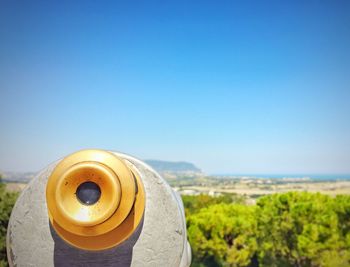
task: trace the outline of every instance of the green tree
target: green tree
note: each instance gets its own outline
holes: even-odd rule
[[[184,205],[186,216],[192,215],[195,213],[200,211],[200,209],[208,207],[215,204],[219,204],[223,203],[227,204],[236,203],[240,203],[238,204],[244,203],[245,198],[242,196],[234,194],[223,194],[219,196],[210,196],[206,194],[195,195],[184,195],[182,196],[182,200]]]
[[[6,235],[9,218],[13,207],[17,198],[18,194],[16,193],[6,191],[6,186],[1,180],[1,176],[0,178],[0,265],[1,267],[6,266],[8,266],[6,251]]]
[[[258,254],[259,262],[261,266],[344,266],[350,266],[349,239],[349,215],[350,213],[348,197],[340,197],[334,198],[320,194],[289,192],[290,193],[271,195],[263,197],[257,202],[258,238],[259,251]]]
[[[256,253],[257,245],[255,236],[257,227],[255,216],[255,207],[236,204],[217,204],[201,209],[199,212],[189,216],[187,220],[189,240],[192,246],[193,254],[193,266],[248,266],[252,263],[252,259]]]

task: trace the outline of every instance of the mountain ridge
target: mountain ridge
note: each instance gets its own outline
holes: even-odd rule
[[[160,160],[148,159],[144,161],[151,166],[151,167],[160,172],[167,172],[184,173],[189,172],[198,173],[202,173],[201,169],[196,166],[192,163],[184,161],[166,161]]]

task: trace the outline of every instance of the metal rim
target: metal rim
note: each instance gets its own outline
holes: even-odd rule
[[[141,219],[145,206],[145,198],[143,185],[140,177],[137,171],[113,154],[109,152],[100,150],[83,150],[70,155],[57,164],[48,181],[46,191],[46,196],[49,216],[52,225],[58,234],[67,242],[79,248],[91,250],[99,250],[108,248],[117,245],[128,237],[135,230]],[[91,181],[97,184],[101,189],[101,199],[93,205],[82,205],[74,194],[77,188],[83,181]]]

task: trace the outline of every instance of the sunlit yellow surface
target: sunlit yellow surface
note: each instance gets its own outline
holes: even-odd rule
[[[58,234],[69,243],[79,248],[91,250],[99,250],[112,247],[120,243],[133,233],[142,218],[145,204],[145,199],[143,185],[138,173],[131,165],[126,165],[124,161],[113,154],[109,152],[100,150],[83,150],[70,155],[59,162],[49,178],[46,191],[47,204],[51,223]],[[96,183],[101,188],[101,195],[99,200],[93,205],[86,205],[80,202],[76,196],[76,192],[79,185],[88,181]]]

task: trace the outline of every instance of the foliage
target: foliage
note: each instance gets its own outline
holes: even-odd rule
[[[193,266],[282,266],[339,267],[350,266],[350,196],[340,195],[333,197],[321,194],[289,192],[289,193],[269,195],[260,198],[255,206],[233,203],[227,200],[220,204],[220,200],[208,196],[184,197],[184,203],[187,210],[187,223],[189,240],[193,251]]]
[[[8,266],[7,260],[6,249],[6,235],[7,227],[11,211],[18,195],[17,193],[10,192],[6,191],[6,185],[0,182],[0,266]]]
[[[218,266],[224,265],[229,266],[246,266],[250,264],[257,248],[256,237],[255,239],[257,226],[254,211],[254,207],[250,207],[238,204],[234,205],[228,204],[216,204],[203,209],[196,214],[189,217],[187,222],[188,226],[188,232],[194,255],[196,255],[194,264],[207,263]]]
[[[184,202],[185,212],[186,216],[187,216],[199,211],[201,209],[209,206],[214,204],[227,203],[225,204],[238,203],[244,203],[244,197],[234,194],[223,194],[219,196],[215,197],[210,196],[206,194],[201,194],[196,196],[192,195],[183,195],[182,198],[183,204]]]
[[[348,228],[343,229],[343,223],[348,223],[350,219],[349,213],[344,213],[346,210],[345,204],[349,207],[350,198],[345,196],[335,199],[325,195],[319,194],[289,192],[291,193],[276,195],[270,195],[262,198],[257,202],[258,210],[258,217],[259,261],[262,266],[350,266],[350,255],[349,251],[350,247],[346,239],[349,234]],[[344,215],[340,222],[339,223],[340,215]]]

